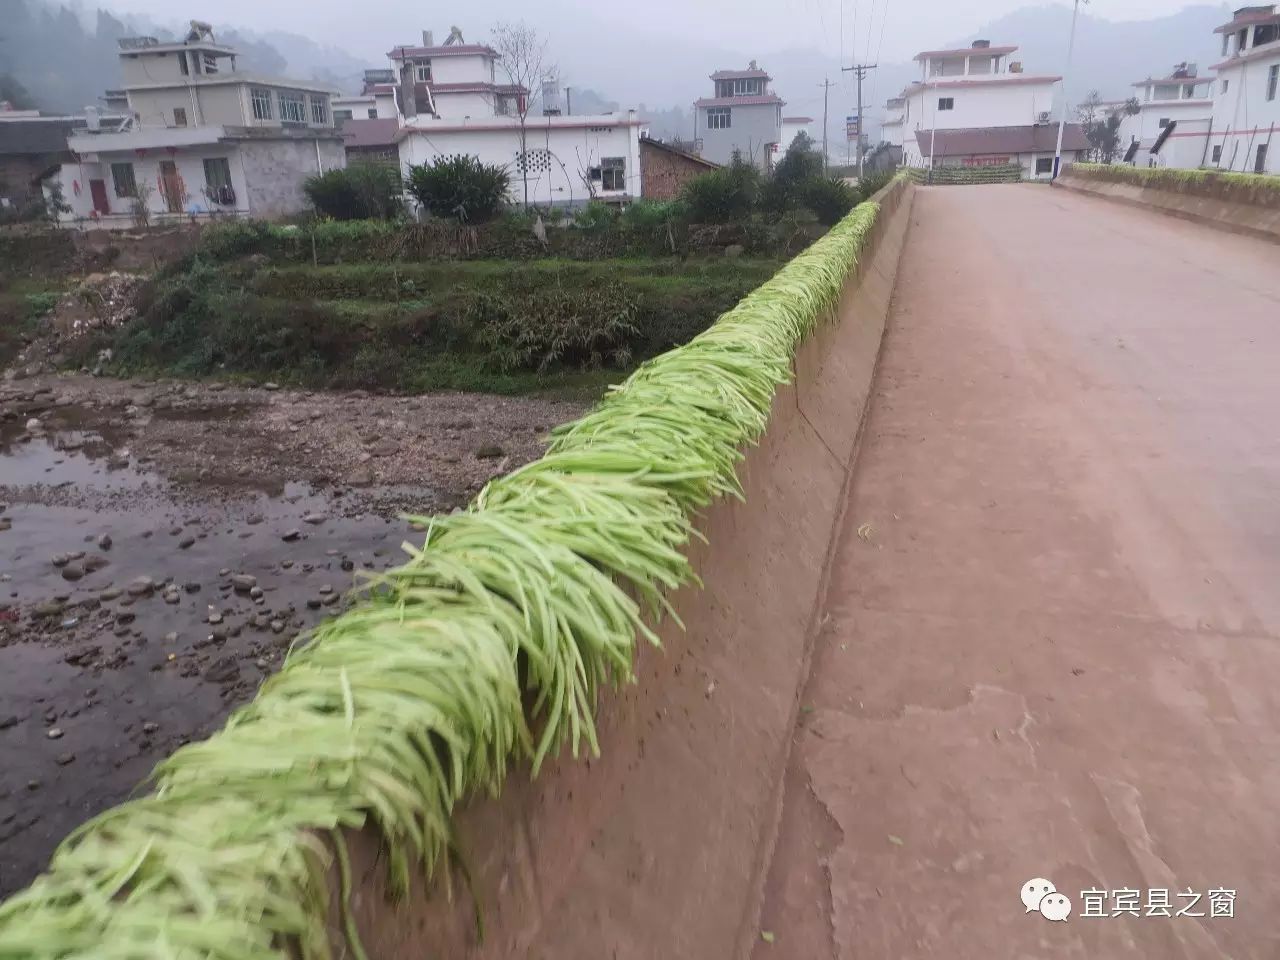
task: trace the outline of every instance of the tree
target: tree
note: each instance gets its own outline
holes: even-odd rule
[[[520,156],[518,164],[522,177],[524,206],[528,208],[527,117],[531,106],[540,89],[540,84],[546,77],[556,75],[555,65],[544,63],[547,41],[539,37],[537,31],[522,20],[514,23],[499,22],[492,28],[493,46],[498,55],[498,62],[510,80],[518,89],[516,104],[519,127]]]
[[[1137,114],[1140,108],[1136,97],[1132,97],[1117,109],[1108,109],[1095,89],[1077,106],[1077,114],[1095,160],[1104,163],[1111,163],[1120,149],[1120,129],[1124,116]]]

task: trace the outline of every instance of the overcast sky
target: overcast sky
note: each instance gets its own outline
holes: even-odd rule
[[[989,20],[1028,4],[1028,0],[713,0],[650,0],[639,4],[603,3],[592,5],[566,0],[545,0],[536,6],[514,0],[468,0],[456,3],[423,3],[418,0],[123,0],[107,0],[102,4],[123,13],[142,13],[164,22],[195,17],[262,31],[279,30],[302,34],[320,43],[338,45],[361,57],[378,58],[395,42],[411,41],[424,28],[433,28],[441,39],[455,23],[468,38],[482,38],[496,19],[524,17],[548,34],[559,60],[573,60],[573,45],[586,42],[600,45],[657,42],[664,35],[678,37],[683,45],[704,44],[713,50],[759,50],[762,55],[778,49],[817,48],[833,54],[851,52],[856,37],[857,51],[891,60],[909,59],[916,51],[973,33]],[[1170,13],[1185,4],[1169,0],[1093,0],[1088,9],[1092,15],[1114,20],[1137,19]],[[654,71],[662,71],[661,60],[654,60]]]

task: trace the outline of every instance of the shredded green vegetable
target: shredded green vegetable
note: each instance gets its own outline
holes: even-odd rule
[[[630,682],[637,637],[658,643],[643,617],[671,614],[665,595],[695,579],[685,552],[695,512],[723,495],[741,496],[735,466],[766,427],[774,392],[789,379],[794,348],[833,310],[879,208],[868,201],[693,341],[645,364],[582,419],[558,430],[546,457],[490,483],[465,513],[421,519],[429,532],[404,565],[375,578],[355,608],[320,627],[291,653],[284,667],[209,740],[185,746],[155,769],[152,793],[101,814],[67,838],[34,884],[0,906],[0,960],[71,958],[114,960],[329,958],[327,873],[336,863],[344,900],[352,882],[340,830],[371,825],[383,836],[394,891],[405,891],[415,864],[431,876],[451,853],[454,807],[475,790],[498,791],[511,762],[527,758],[534,768],[563,748],[597,750],[595,711],[600,688]],[[361,953],[349,915],[339,919],[356,956]]]

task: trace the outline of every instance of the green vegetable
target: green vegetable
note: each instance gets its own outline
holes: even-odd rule
[[[46,873],[0,908],[0,960],[94,957],[106,960],[328,958],[328,871],[336,859],[344,910],[352,879],[340,831],[372,824],[384,839],[393,891],[407,890],[413,861],[432,875],[453,851],[453,809],[474,790],[497,793],[513,760],[529,759],[534,770],[564,747],[597,750],[594,710],[601,687],[632,682],[636,637],[658,643],[643,617],[669,613],[668,592],[695,579],[685,552],[695,511],[724,495],[742,496],[735,467],[767,425],[775,389],[788,380],[795,347],[833,311],[879,207],[868,201],[692,342],[647,363],[582,419],[556,431],[548,456],[489,484],[465,513],[419,519],[428,532],[403,566],[372,578],[355,608],[322,626],[291,652],[283,669],[210,740],[185,746],[156,767],[152,793],[101,814],[64,840]],[[356,957],[361,955],[351,917],[340,918]]]

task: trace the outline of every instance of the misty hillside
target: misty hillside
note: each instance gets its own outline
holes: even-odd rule
[[[655,39],[617,45],[570,45],[554,51],[564,82],[573,88],[576,113],[638,107],[659,136],[692,136],[691,102],[710,92],[709,72],[756,59],[774,75],[776,91],[787,101],[786,114],[822,118],[822,80],[829,78],[838,84],[830,89],[829,111],[833,154],[843,148],[843,116],[854,111],[854,86],[835,59],[808,47],[774,50],[723,50],[675,32],[661,39],[663,70],[652,70]],[[159,24],[102,12],[84,18],[49,0],[5,0],[7,14],[0,22],[0,95],[6,95],[5,74],[24,86],[31,102],[49,111],[78,111],[97,100],[103,89],[119,85],[116,37],[141,32],[172,38],[184,23]],[[1230,17],[1229,6],[1202,4],[1150,20],[1111,22],[1082,9],[1075,60],[1066,91],[1073,102],[1095,88],[1108,100],[1127,96],[1134,81],[1150,73],[1160,74],[1181,60],[1198,61],[1203,72],[1217,59],[1212,29]],[[362,69],[380,65],[290,32],[252,33],[215,23],[219,39],[242,49],[246,67],[271,75],[321,81],[347,93],[357,90]],[[953,40],[958,47],[978,37],[1021,46],[1018,55],[1030,73],[1062,73],[1071,11],[1066,5],[1027,6],[993,21],[966,37]],[[874,134],[885,100],[918,74],[915,63],[882,63],[863,86],[869,130]]]

